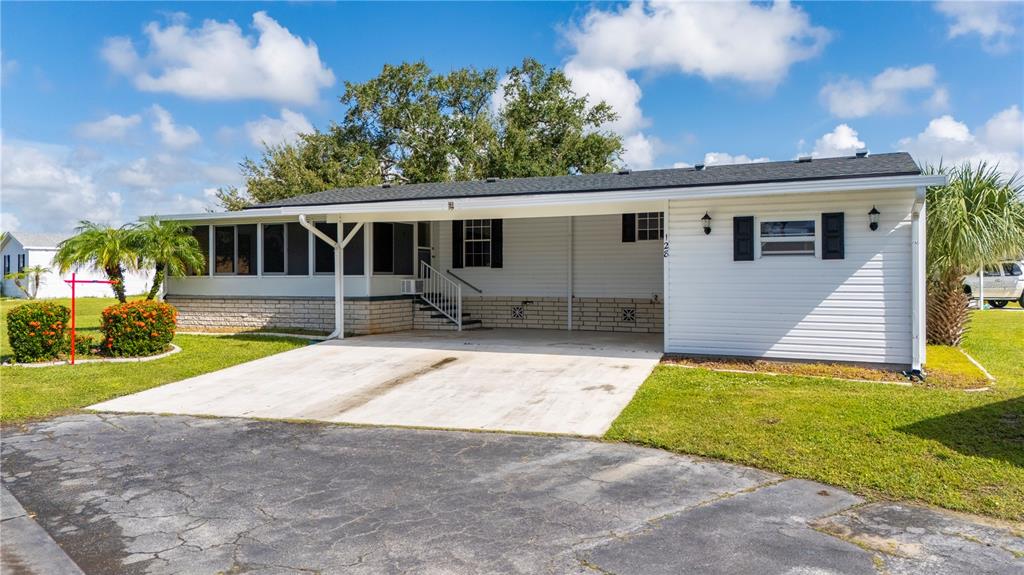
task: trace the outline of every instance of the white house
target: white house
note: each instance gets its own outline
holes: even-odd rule
[[[903,153],[874,155],[860,154],[851,157],[601,174],[336,189],[278,201],[235,212],[163,216],[188,222],[209,256],[208,268],[168,282],[167,299],[179,307],[181,323],[195,328],[298,327],[357,334],[413,329],[466,329],[479,326],[664,333],[665,353],[860,362],[920,367],[924,358],[924,189],[944,182],[944,176],[923,176],[911,157]]]
[[[40,266],[52,270],[44,275],[36,298],[62,298],[71,296],[71,288],[63,279],[70,279],[72,273],[59,274],[59,268],[52,262],[58,244],[69,236],[49,233],[34,233],[17,231],[8,233],[0,245],[0,253],[2,257],[3,275],[19,271],[27,267]],[[149,289],[152,276],[152,271],[126,273],[125,286],[128,294],[137,294],[144,293]],[[112,297],[113,293],[109,285],[101,284],[79,284],[76,288],[76,297]],[[21,298],[27,297],[15,284],[13,280],[2,279],[3,296]],[[79,279],[106,279],[104,272],[86,268],[73,269]]]

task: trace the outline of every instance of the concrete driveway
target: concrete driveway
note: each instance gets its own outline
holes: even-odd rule
[[[841,489],[729,464],[676,455],[652,449],[575,438],[345,426],[178,416],[87,414],[5,429],[0,465],[4,486],[87,574],[325,573],[382,574],[676,575],[686,573],[742,575],[1017,574],[1024,572],[1024,541],[1017,526],[993,520],[981,521],[902,502],[867,502]],[[4,522],[4,544],[14,525]]]
[[[499,329],[461,332],[415,331],[324,342],[91,406],[99,411],[300,419],[367,424],[560,433],[597,436],[603,434],[661,358],[662,335]]]

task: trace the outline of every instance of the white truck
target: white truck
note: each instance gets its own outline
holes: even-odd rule
[[[990,306],[1001,309],[1011,302],[1016,301],[1024,308],[1024,262],[1002,262],[997,264],[986,265],[980,273],[981,279],[977,273],[965,278],[964,290],[967,295],[973,298],[983,297]]]

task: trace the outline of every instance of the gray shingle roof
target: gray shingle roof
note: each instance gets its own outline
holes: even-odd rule
[[[11,236],[19,241],[25,247],[55,247],[59,243],[70,236],[66,234],[52,233],[39,233],[17,231],[11,232]]]
[[[598,174],[507,179],[494,181],[465,181],[398,185],[388,188],[378,186],[334,189],[260,204],[255,207],[308,206],[410,200],[505,196],[525,194],[547,194],[706,186],[858,178],[879,176],[918,175],[921,171],[909,154],[901,152],[865,156],[818,159],[808,162],[788,161],[710,166],[700,170],[689,168],[636,171],[626,174]]]

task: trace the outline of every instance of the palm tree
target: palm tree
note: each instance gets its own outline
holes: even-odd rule
[[[87,221],[81,221],[75,236],[61,242],[54,257],[54,262],[63,274],[77,266],[86,266],[103,271],[109,279],[114,282],[111,286],[116,297],[122,304],[126,301],[124,274],[126,270],[138,270],[140,261],[140,256],[136,238],[132,226],[128,225],[117,228],[101,225]]]
[[[190,226],[174,221],[160,221],[155,217],[148,217],[134,231],[140,255],[146,263],[153,264],[155,271],[152,286],[147,296],[147,301],[155,298],[167,274],[174,276],[182,276],[187,274],[189,269],[204,269],[206,265],[206,256],[203,252],[197,239],[192,235]]]
[[[19,289],[25,294],[28,299],[35,299],[37,295],[42,282],[42,277],[46,274],[50,273],[51,269],[37,265],[36,266],[28,267],[20,271],[7,274],[3,278],[12,280]],[[28,285],[23,285],[22,282],[28,280]]]
[[[987,264],[1002,260],[1019,258],[1024,251],[1024,185],[1017,174],[1005,178],[994,166],[981,162],[976,165],[965,163],[948,170],[949,184],[927,189],[927,338],[929,343],[955,346],[960,344],[969,322],[969,298],[963,288],[964,278]],[[941,165],[937,168],[927,167],[927,173],[947,173]]]

